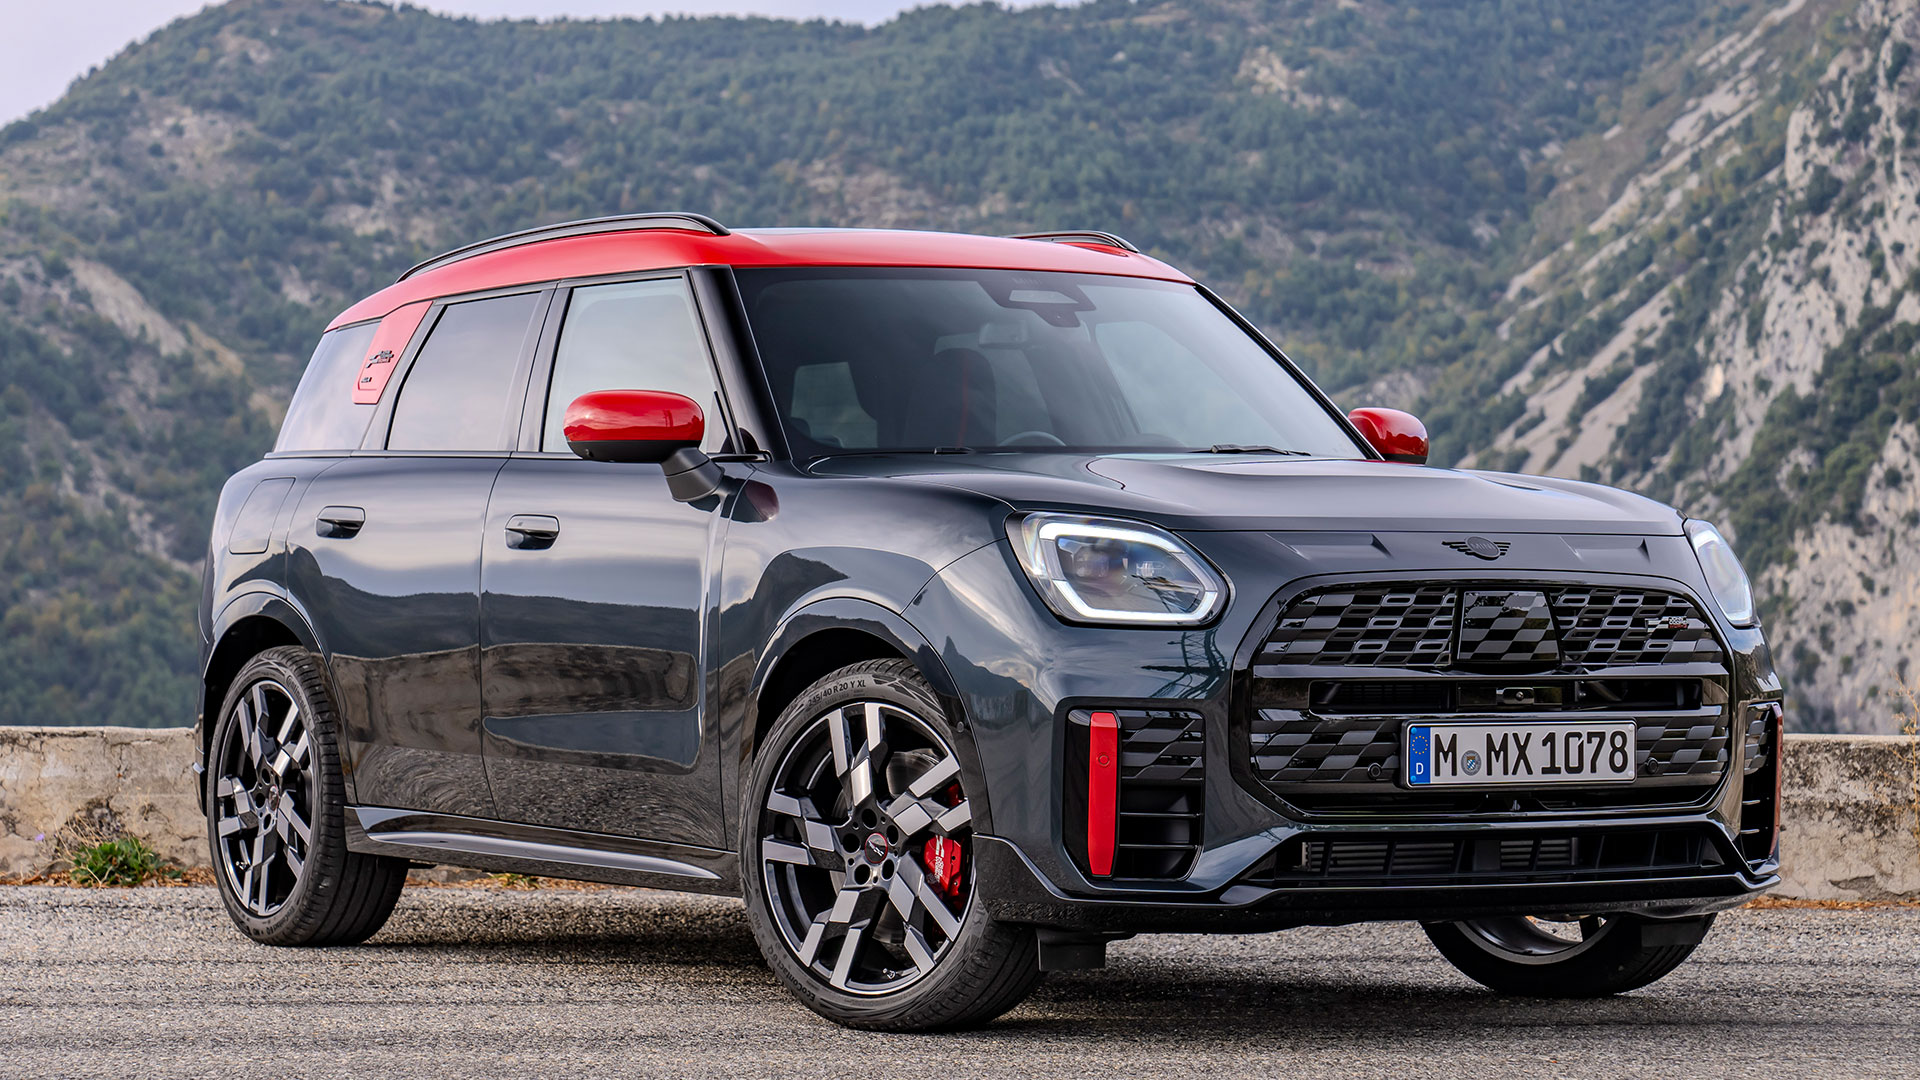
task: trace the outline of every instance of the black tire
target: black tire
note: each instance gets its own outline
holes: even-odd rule
[[[1694,920],[1654,923],[1630,916],[1579,919],[1579,938],[1555,933],[1544,924],[1518,917],[1424,924],[1424,930],[1443,956],[1466,976],[1501,994],[1548,998],[1594,998],[1627,992],[1649,985],[1671,972],[1690,956],[1714,919],[1710,914]]]
[[[983,1024],[1020,1003],[1040,980],[1035,931],[991,920],[980,900],[972,870],[970,793],[982,783],[957,749],[961,745],[933,691],[909,662],[888,659],[851,665],[816,682],[783,711],[757,753],[743,795],[739,849],[748,920],[760,949],[777,977],[801,1002],[821,1016],[848,1027],[898,1032],[948,1030]],[[933,858],[936,843],[945,851],[961,852],[952,862]],[[831,731],[854,705],[860,719]],[[869,756],[875,724],[882,733],[879,753]],[[836,766],[835,748],[852,766]]]
[[[355,944],[373,935],[387,921],[404,886],[408,860],[349,852],[344,834],[345,797],[338,748],[338,723],[323,666],[305,649],[281,646],[256,655],[237,675],[223,703],[208,752],[205,801],[212,862],[223,901],[237,928],[258,943],[288,946]]]

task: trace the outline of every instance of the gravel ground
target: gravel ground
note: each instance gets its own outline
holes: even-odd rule
[[[1148,936],[1112,946],[1106,971],[1052,975],[1026,1004],[984,1031],[948,1036],[892,1036],[839,1030],[799,1007],[776,984],[756,954],[737,902],[628,890],[410,889],[388,927],[366,946],[320,950],[268,949],[238,936],[209,888],[114,890],[0,887],[0,1076],[444,1077],[661,1075],[893,1077],[1054,1076],[1373,1076],[1920,1077],[1920,908],[1745,910],[1726,914],[1692,961],[1662,982],[1624,998],[1557,1004],[1496,998],[1452,971],[1414,926],[1398,924],[1239,937]]]

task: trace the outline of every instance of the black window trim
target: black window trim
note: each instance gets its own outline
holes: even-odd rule
[[[719,420],[725,435],[723,451],[731,453],[743,444],[714,335],[711,315],[706,311],[690,267],[621,272],[563,279],[551,284],[554,292],[533,357],[525,388],[521,421],[512,457],[542,459],[579,459],[570,450],[548,451],[540,449],[545,427],[545,412],[559,337],[564,328],[573,292],[581,288],[643,281],[681,279],[692,303],[709,366],[721,414]]]

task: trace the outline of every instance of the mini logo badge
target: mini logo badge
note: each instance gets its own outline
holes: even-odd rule
[[[1444,541],[1444,546],[1463,554],[1490,561],[1505,556],[1511,545],[1506,541],[1497,541],[1481,536],[1475,535],[1459,540]]]
[[[885,835],[875,831],[869,835],[864,844],[865,857],[871,862],[876,864],[884,861],[890,852],[890,843]]]

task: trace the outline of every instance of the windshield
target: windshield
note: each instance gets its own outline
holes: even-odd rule
[[[799,460],[856,452],[967,450],[1167,452],[1262,448],[1343,459],[1365,456],[1350,436],[1298,379],[1192,285],[1099,275],[988,270],[811,269],[742,271],[736,275],[781,420]]]

